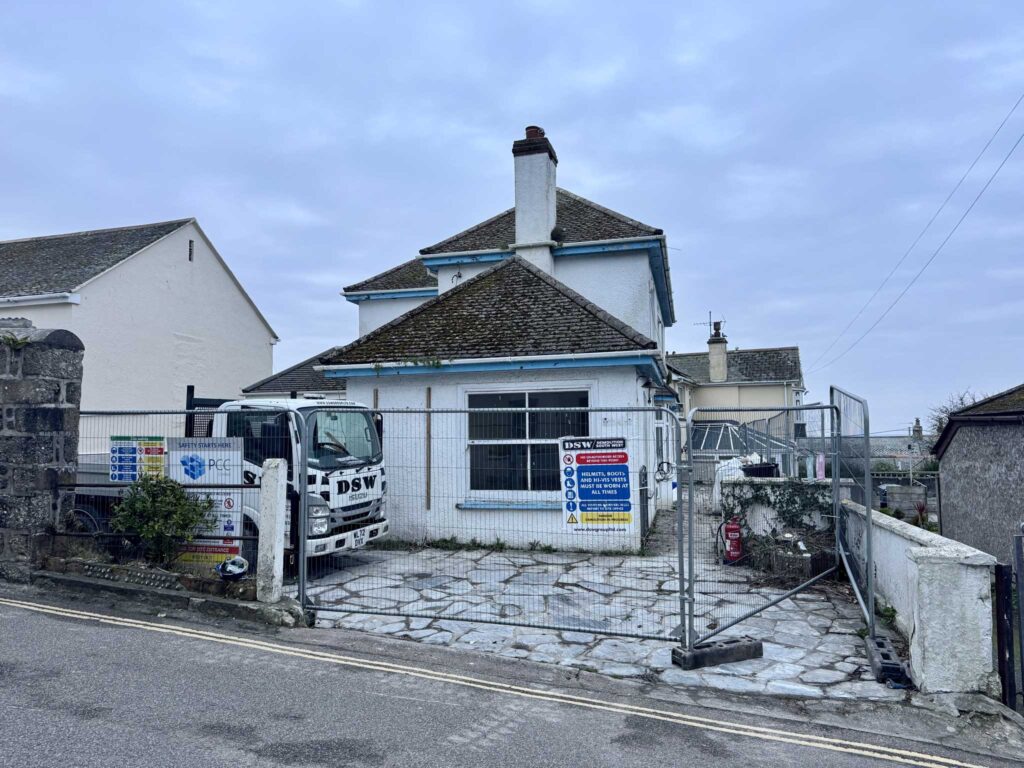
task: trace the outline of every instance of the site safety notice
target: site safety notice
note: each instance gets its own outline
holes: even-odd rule
[[[629,531],[633,520],[633,506],[629,457],[625,438],[573,438],[561,439],[561,485],[563,516],[567,528],[577,532],[591,532],[612,533]]]

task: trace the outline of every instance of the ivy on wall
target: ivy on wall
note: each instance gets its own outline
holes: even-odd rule
[[[788,479],[778,484],[754,481],[726,483],[722,485],[721,505],[726,519],[737,517],[746,534],[751,535],[747,517],[751,509],[760,506],[775,510],[775,528],[801,528],[815,531],[815,514],[827,520],[833,509],[831,486],[818,483],[806,483],[796,479]]]

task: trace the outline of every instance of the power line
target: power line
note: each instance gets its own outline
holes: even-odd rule
[[[829,352],[851,328],[877,296],[914,249],[970,174],[1010,118],[1024,99],[1024,93],[1022,93],[955,185],[939,206],[913,241],[873,293],[844,328],[820,354],[810,364],[811,368]]]
[[[872,331],[876,328],[916,282],[953,236],[981,198],[1007,162],[1024,139],[1024,132],[1019,137],[987,180],[978,193],[950,231],[928,259],[922,266],[903,290],[896,297],[874,323],[845,350],[830,361],[808,373],[813,373],[831,365],[843,357],[855,347]]]

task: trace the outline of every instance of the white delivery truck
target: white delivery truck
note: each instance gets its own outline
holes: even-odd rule
[[[90,529],[107,528],[99,509],[110,509],[126,484],[143,471],[157,471],[195,488],[196,495],[208,495],[215,500],[215,526],[187,547],[182,559],[213,563],[239,553],[255,566],[257,541],[231,537],[258,534],[260,512],[259,481],[265,459],[283,458],[289,467],[285,538],[286,562],[295,565],[299,546],[299,492],[307,492],[306,555],[313,558],[354,550],[387,536],[389,529],[385,508],[386,478],[378,424],[365,406],[351,401],[295,398],[289,399],[228,401],[211,411],[184,416],[180,436],[111,434],[107,453],[80,456],[75,507],[80,519],[89,520]],[[304,458],[299,423],[309,430],[309,456]],[[112,424],[114,432],[126,431]]]

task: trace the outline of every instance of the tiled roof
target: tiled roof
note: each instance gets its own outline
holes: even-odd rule
[[[145,247],[192,221],[192,218],[127,227],[64,234],[0,242],[0,296],[23,296],[71,292],[87,281],[126,259]]]
[[[647,350],[656,348],[656,343],[598,307],[548,274],[519,257],[513,256],[344,347],[335,348],[320,359],[325,364],[366,364],[392,362],[439,361],[497,357]]]
[[[296,392],[300,394],[322,392],[343,391],[347,388],[345,379],[326,377],[323,372],[314,370],[314,366],[318,364],[318,360],[326,351],[246,387],[242,390],[245,395],[274,394]]]
[[[958,412],[954,415],[962,416],[1013,414],[1024,412],[1024,384],[1023,384],[984,399]]]
[[[725,383],[740,383],[790,381],[803,381],[798,347],[794,346],[778,348],[727,350],[727,377]],[[667,364],[685,375],[699,385],[711,383],[708,352],[699,353],[671,354],[667,355]]]
[[[362,281],[344,288],[345,293],[368,291],[399,290],[422,288],[437,288],[437,280],[436,275],[430,273],[420,259],[412,259],[393,268]]]
[[[644,224],[558,187],[556,194],[556,226],[562,230],[562,242],[567,243],[596,241],[661,235],[663,230]],[[491,218],[442,241],[419,250],[422,255],[499,249],[503,250],[515,242],[515,209],[511,208]]]

